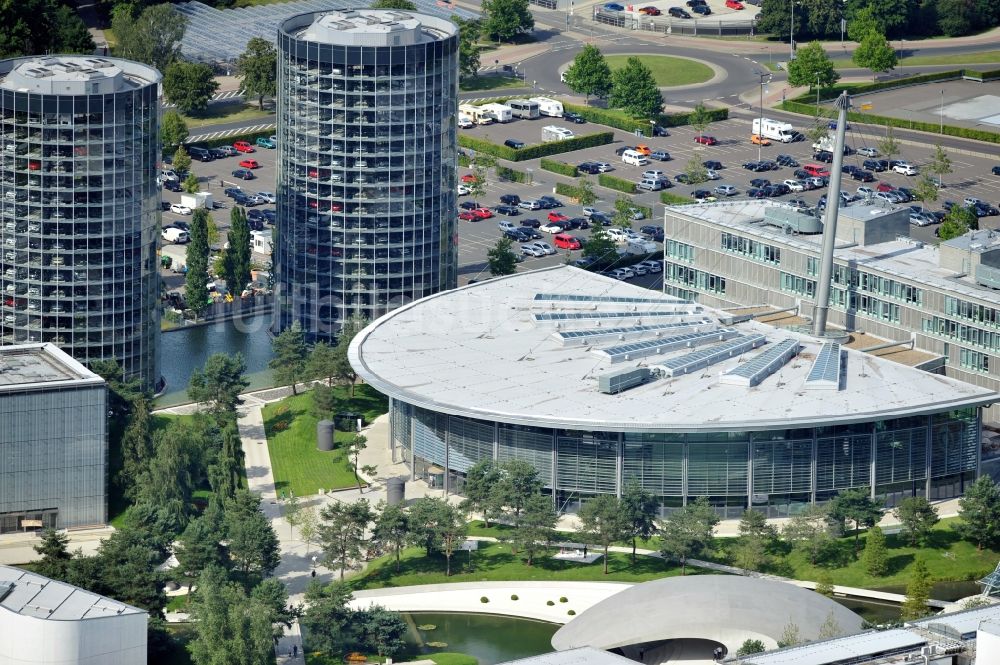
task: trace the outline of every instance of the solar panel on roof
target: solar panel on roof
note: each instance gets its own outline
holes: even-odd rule
[[[561,294],[537,293],[533,299],[537,301],[557,301],[580,302],[609,302],[632,303],[655,303],[694,304],[693,301],[666,296],[662,298],[652,298],[609,296],[593,296],[573,294]]]
[[[567,331],[559,331],[554,334],[563,345],[570,344],[591,344],[606,338],[626,339],[654,334],[658,336],[664,333],[671,333],[698,332],[706,325],[714,325],[711,319],[705,318],[699,320],[634,326],[607,328],[595,328]]]
[[[607,355],[613,363],[628,360],[636,359],[658,354],[668,351],[719,341],[724,341],[732,338],[738,334],[735,330],[716,330],[678,335],[660,339],[647,340],[601,349],[596,349],[595,352]]]
[[[787,363],[793,357],[798,354],[801,347],[797,340],[786,339],[770,347],[747,362],[727,372],[720,377],[720,383],[731,385],[740,385],[748,387],[756,386]]]
[[[563,313],[559,312],[547,313],[537,313],[533,315],[536,321],[560,321],[593,319],[656,318],[690,316],[696,312],[684,311],[656,312],[648,311],[626,312],[577,312]]]
[[[668,377],[673,377],[689,373],[717,363],[762,345],[767,341],[763,335],[755,334],[756,335],[740,336],[723,344],[709,348],[700,350],[658,363],[657,367]]]
[[[840,386],[840,379],[842,368],[842,354],[840,344],[834,342],[824,343],[817,355],[805,381],[805,389],[817,389],[838,390]]]

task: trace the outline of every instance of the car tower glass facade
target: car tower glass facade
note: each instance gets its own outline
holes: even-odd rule
[[[0,343],[53,342],[82,362],[117,359],[127,377],[141,379],[149,389],[157,386],[159,327],[156,251],[160,193],[156,180],[159,121],[158,85],[162,76],[153,68],[121,59],[78,56],[47,56],[0,61],[0,236],[3,242],[0,257]]]
[[[457,285],[456,214],[456,132],[458,32],[451,21],[400,11],[344,10],[300,15],[282,23],[279,30],[277,223],[274,250],[277,331],[297,320],[310,338],[331,338],[352,315],[368,319],[414,299]]]

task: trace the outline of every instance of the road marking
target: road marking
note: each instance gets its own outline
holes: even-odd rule
[[[261,132],[274,129],[277,126],[273,123],[265,124],[253,126],[243,127],[192,136],[188,137],[185,142],[189,144],[203,141],[232,136],[239,134],[245,134]]]
[[[242,96],[239,90],[231,90],[217,93],[210,98],[210,102],[241,97]],[[167,102],[163,102],[162,108],[176,108],[176,104]]]

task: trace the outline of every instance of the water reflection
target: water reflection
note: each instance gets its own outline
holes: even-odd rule
[[[520,618],[490,615],[455,613],[402,613],[410,628],[405,639],[409,647],[417,654],[424,654],[440,652],[462,652],[476,657],[481,665],[491,665],[545,653],[552,652],[551,639],[560,626],[550,623]],[[438,648],[428,646],[429,641],[448,645]],[[422,631],[419,626],[426,626]],[[434,625],[433,629],[425,628]]]

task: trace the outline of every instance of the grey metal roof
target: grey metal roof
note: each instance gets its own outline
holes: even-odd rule
[[[59,384],[96,384],[103,383],[102,379],[53,344],[52,343],[9,346],[0,346],[0,392],[14,391],[41,385]]]
[[[833,342],[829,342],[823,345],[813,364],[806,379],[806,389],[838,389],[842,365],[842,356],[840,344]]]
[[[707,639],[730,645],[738,635],[740,643],[747,636],[764,636],[776,641],[790,621],[795,620],[803,639],[815,639],[825,621],[832,615],[844,634],[859,633],[862,625],[861,617],[829,598],[789,583],[759,578],[722,575],[699,575],[659,579],[633,586],[592,606],[558,630],[552,639],[552,644],[558,651],[586,646],[607,649],[671,639]]]
[[[128,614],[145,614],[145,611],[103,596],[17,568],[0,565],[0,586],[11,587],[5,596],[0,591],[0,609],[28,617],[44,620],[63,621],[95,619]]]
[[[709,431],[755,431],[853,423],[931,413],[1000,401],[997,392],[851,350],[844,352],[843,389],[836,391],[803,390],[814,358],[824,341],[750,320],[726,327],[720,320],[725,314],[699,305],[697,314],[677,315],[675,303],[623,305],[612,301],[538,301],[535,294],[560,289],[572,294],[615,297],[649,297],[649,290],[569,266],[557,266],[488,280],[431,296],[393,310],[367,327],[351,344],[350,361],[360,376],[386,395],[438,412],[521,425],[602,431],[690,432]],[[592,351],[592,342],[562,341],[561,335],[605,329],[622,330],[661,322],[705,323],[720,330],[729,330],[754,341],[754,348],[792,338],[803,347],[799,357],[785,365],[779,373],[752,387],[721,383],[718,376],[740,365],[749,347],[726,351],[709,370],[657,379],[612,396],[599,392],[597,377],[619,367],[668,367],[691,350],[684,348],[613,363],[610,357]],[[679,328],[618,332],[631,343],[682,333]],[[730,340],[694,352],[713,354]],[[605,337],[598,346],[622,345]]]
[[[1000,620],[1000,605],[995,604],[987,607],[977,608],[964,611],[941,615],[936,615],[906,624],[934,632],[938,634],[956,639],[972,639],[981,622],[989,620]]]
[[[884,631],[875,631],[834,639],[827,640],[755,655],[743,658],[742,662],[746,665],[833,665],[841,663],[862,662],[876,658],[882,655],[888,655],[916,650],[928,643],[928,638],[902,628]]]
[[[282,21],[297,15],[321,11],[357,9],[360,4],[354,0],[306,0],[229,9],[218,9],[196,1],[175,4],[174,9],[189,20],[181,45],[181,51],[185,59],[211,63],[234,63],[245,50],[247,42],[254,37],[261,37],[275,44],[277,38],[278,26]],[[477,13],[435,0],[413,0],[419,13],[447,19],[454,15],[464,18],[477,18]]]

